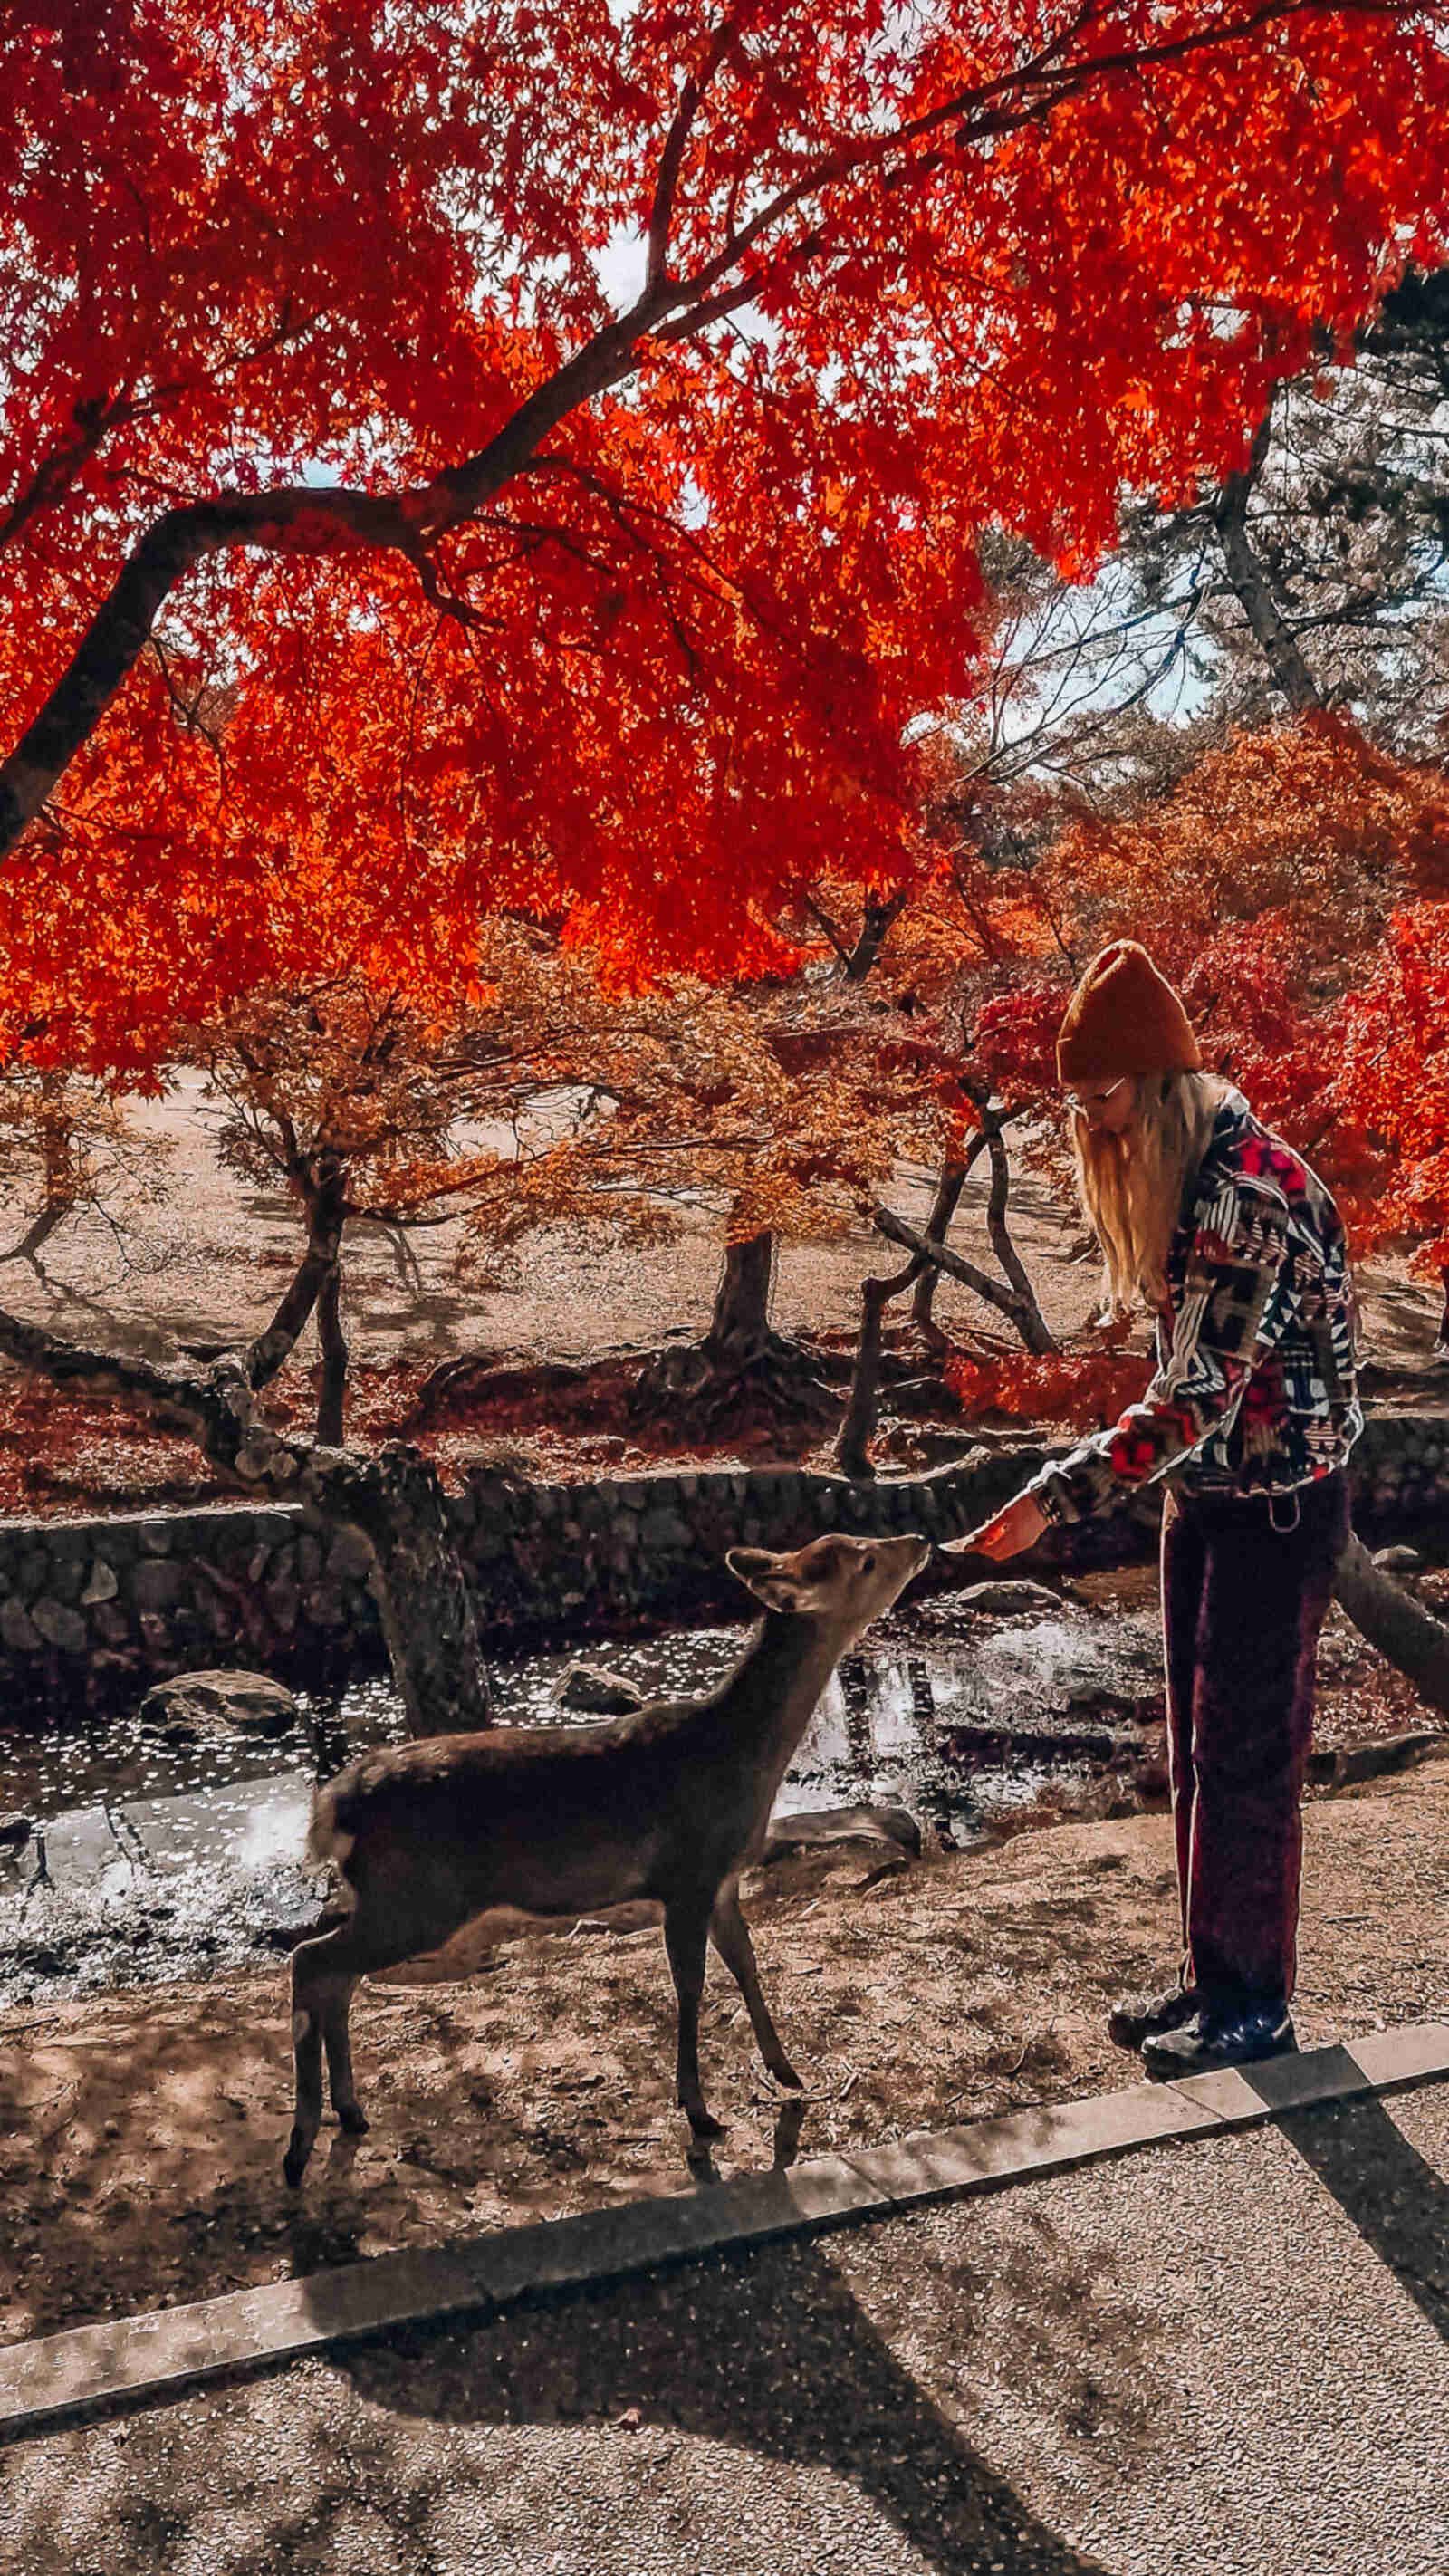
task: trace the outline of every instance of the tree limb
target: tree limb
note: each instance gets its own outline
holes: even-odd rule
[[[1425,1609],[1378,1567],[1360,1539],[1351,1535],[1339,1563],[1334,1596],[1369,1642],[1410,1679],[1420,1696],[1438,1711],[1449,1715],[1449,1626]]]
[[[1029,1350],[1039,1355],[1054,1352],[1058,1346],[1042,1315],[1032,1284],[1015,1246],[1006,1220],[1011,1172],[1002,1133],[1003,1119],[990,1113],[983,1096],[978,1102],[992,1175],[986,1214],[988,1231],[997,1262],[1016,1293],[1023,1320],[1020,1327]]]
[[[1247,519],[1248,502],[1267,451],[1271,430],[1271,404],[1259,425],[1247,465],[1224,484],[1213,514],[1227,573],[1246,620],[1265,657],[1273,678],[1292,712],[1300,714],[1323,707],[1323,697],[1285,619],[1266,570],[1250,540]]]
[[[959,1255],[927,1237],[879,1203],[872,1210],[873,1223],[884,1236],[925,1259],[967,1287],[1021,1328],[1023,1312],[1020,1296]]]
[[[30,1371],[61,1387],[121,1400],[162,1427],[184,1431],[194,1438],[214,1467],[243,1484],[260,1485],[284,1498],[296,1493],[307,1452],[253,1421],[253,1392],[243,1360],[234,1353],[224,1354],[202,1370],[69,1343],[0,1309],[0,1349]]]
[[[985,1137],[979,1130],[973,1138],[964,1163],[950,1158],[943,1163],[925,1230],[930,1241],[943,1241],[958,1204],[970,1170],[985,1147]],[[944,1339],[933,1320],[932,1311],[935,1293],[941,1274],[935,1266],[922,1260],[912,1307],[912,1320],[940,1341]]]
[[[337,1269],[346,1210],[345,1179],[339,1158],[334,1154],[319,1155],[315,1184],[307,1191],[308,1241],[303,1260],[269,1323],[241,1355],[250,1388],[257,1391],[272,1379],[290,1355],[327,1282]]]
[[[854,947],[845,960],[845,971],[848,981],[859,982],[867,977],[875,963],[889,931],[907,903],[909,888],[901,887],[883,901],[871,897],[866,902],[861,930]]]
[[[872,1479],[874,1472],[869,1453],[869,1442],[875,1424],[885,1306],[924,1275],[930,1266],[924,1254],[916,1253],[901,1270],[889,1275],[867,1277],[862,1283],[862,1319],[846,1412],[836,1444],[834,1462],[838,1472],[854,1479]]]
[[[667,253],[675,196],[684,153],[697,110],[733,40],[738,22],[732,12],[720,22],[709,42],[698,74],[687,76],[663,146],[647,230],[646,286],[652,290],[667,283]]]
[[[14,1261],[34,1261],[47,1240],[65,1221],[74,1210],[70,1201],[52,1201],[39,1212],[26,1231],[9,1250],[0,1252],[0,1265]]]

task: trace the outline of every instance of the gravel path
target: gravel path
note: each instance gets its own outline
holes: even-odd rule
[[[539,2308],[476,2331],[381,2347],[18,2447],[0,2463],[0,2561],[42,2576],[276,2576],[293,2569],[427,2576],[868,2576],[1251,2576],[1443,2576],[1449,2553],[1449,2088],[1290,2116],[1265,2132],[1185,2145],[816,2243],[708,2265]]]

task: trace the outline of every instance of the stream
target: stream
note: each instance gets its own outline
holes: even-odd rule
[[[388,1681],[357,1683],[338,1700],[302,1699],[304,1723],[270,1741],[227,1731],[181,1743],[132,1716],[37,1737],[0,1730],[0,1817],[28,1818],[31,1832],[0,1840],[0,2007],[209,1973],[220,1967],[278,1956],[317,1912],[321,1880],[301,1859],[312,1788],[360,1747],[403,1736],[402,1708]],[[989,1622],[929,1601],[880,1624],[833,1677],[781,1792],[776,1815],[861,1803],[906,1805],[928,1838],[959,1848],[986,1837],[1009,1810],[1033,1805],[1049,1786],[1068,1799],[1142,1742],[1138,1711],[1160,1687],[1161,1641],[1155,1610],[1092,1611],[1064,1602],[1060,1612]],[[708,1628],[589,1648],[587,1658],[658,1696],[700,1692],[722,1677],[741,1650],[739,1629]],[[549,1653],[490,1663],[500,1723],[566,1723],[553,1698],[571,1653]]]

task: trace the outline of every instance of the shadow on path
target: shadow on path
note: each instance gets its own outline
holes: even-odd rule
[[[974,2576],[989,2568],[1008,2576],[1101,2576],[1100,2566],[1057,2538],[969,2445],[911,2376],[818,2246],[804,2243],[696,2263],[664,2275],[517,2310],[497,2326],[445,2337],[419,2335],[337,2356],[360,2393],[395,2414],[460,2425],[540,2423],[592,2419],[664,2427],[797,2467],[820,2469],[858,2489],[941,2576]],[[708,2534],[712,2546],[726,2546],[728,2531]]]
[[[1332,2068],[1346,2084],[1357,2079],[1356,2062],[1345,2048],[1315,2050],[1306,2058],[1294,2052],[1238,2070],[1236,2078],[1273,2113],[1273,2125],[1337,2202],[1373,2254],[1392,2271],[1442,2338],[1449,2343],[1449,2183],[1403,2134],[1382,2098],[1360,2094],[1333,2102],[1313,2098],[1312,2091]]]
[[[896,2330],[889,2341],[820,2244],[800,2243],[690,2265],[672,2273],[517,2312],[511,2328],[356,2352],[343,2363],[359,2389],[392,2412],[462,2425],[612,2419],[669,2428],[795,2467],[818,2467],[854,2487],[941,2576],[993,2568],[1009,2576],[1093,2576],[1097,2565],[1045,2526],[916,2381],[909,2366],[911,2300],[932,2296],[928,2274],[891,2295]],[[1404,2135],[1379,2099],[1297,2104],[1298,2061],[1252,2072],[1277,2129],[1442,2336],[1449,2342],[1449,2184]],[[1064,2293],[1078,2321],[1095,2294],[1084,2280],[1066,2289],[1045,2263],[1038,2283],[1036,2375],[1052,2379],[1067,2321],[1051,2311]],[[1144,2428],[1124,2412],[1118,2432],[1131,2442]],[[1141,2372],[1151,2379],[1159,2357],[1144,2347]],[[1033,2283],[1023,2278],[1016,2293],[1029,2302]]]
[[[1449,2343],[1449,2184],[1404,2136],[1381,2100],[1361,2098],[1335,2106],[1280,2112],[1275,2125],[1338,2203],[1373,2253],[1389,2268],[1442,2338]]]

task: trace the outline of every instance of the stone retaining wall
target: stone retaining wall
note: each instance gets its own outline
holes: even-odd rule
[[[381,1666],[382,1646],[365,1545],[351,1533],[316,1529],[296,1510],[241,1505],[83,1521],[0,1521],[0,1672],[7,1711],[43,1718],[131,1698],[152,1680],[184,1668],[245,1664],[321,1689]],[[722,1470],[568,1484],[527,1483],[479,1466],[453,1502],[460,1548],[475,1577],[485,1640],[494,1646],[626,1631],[668,1618],[740,1611],[743,1597],[722,1561],[733,1544],[793,1546],[826,1528],[878,1534],[917,1529],[937,1540],[960,1535],[1015,1490],[1054,1450],[1025,1446],[1011,1452],[979,1450],[931,1475],[862,1483],[786,1469]],[[1449,1420],[1388,1413],[1371,1419],[1355,1456],[1355,1519],[1366,1536],[1411,1535],[1443,1517],[1449,1498]],[[1125,1561],[1151,1545],[1152,1500],[1144,1496],[1132,1513],[1050,1537],[1041,1554],[1067,1568]]]
[[[0,1667],[7,1710],[59,1714],[84,1704],[106,1706],[134,1696],[152,1680],[183,1669],[219,1665],[258,1666],[324,1686],[380,1660],[381,1646],[376,1608],[367,1587],[371,1553],[350,1531],[324,1535],[306,1528],[296,1510],[219,1507],[82,1521],[0,1521]]]

